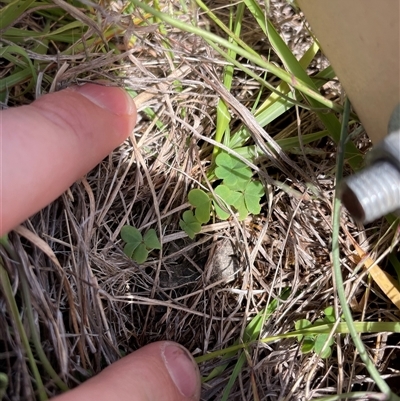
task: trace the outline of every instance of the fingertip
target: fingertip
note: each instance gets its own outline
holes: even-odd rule
[[[168,372],[172,380],[181,394],[189,399],[197,399],[200,395],[200,375],[198,367],[191,354],[179,344],[172,342],[163,342],[161,345],[161,350],[163,359]]]
[[[84,96],[95,104],[119,116],[126,115],[130,115],[136,118],[136,107],[134,101],[124,89],[117,87],[107,86],[99,84],[86,84],[79,86],[72,86],[67,89],[78,93]]]
[[[134,101],[128,93],[127,91],[122,88],[90,83],[78,86],[72,86],[65,90],[77,93],[83,96],[97,106],[122,118],[128,118],[128,128],[123,136],[124,140],[131,133],[136,123],[137,117],[137,109]]]
[[[189,352],[179,344],[168,341],[162,341],[149,344],[116,362],[94,377],[73,390],[58,397],[56,401],[81,401],[92,399],[99,401],[119,400],[140,401],[200,401],[201,379],[197,365]]]

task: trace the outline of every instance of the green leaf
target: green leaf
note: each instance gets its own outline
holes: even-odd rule
[[[324,351],[321,354],[320,352],[320,357],[324,359],[326,359],[330,357],[332,353],[332,351],[331,347],[326,347]]]
[[[179,222],[181,229],[185,231],[189,238],[193,239],[197,233],[198,234],[201,230],[201,225],[191,210],[190,210],[183,212],[182,218]]]
[[[216,187],[215,191],[217,195],[218,195],[229,205],[235,205],[235,204],[239,199],[242,194],[239,192],[232,190],[227,186],[223,184],[220,184],[220,185]]]
[[[251,169],[238,159],[233,157],[226,153],[220,153],[216,158],[216,162],[217,166],[215,170],[215,173],[217,177],[224,180],[224,184],[232,189],[236,190],[244,187],[250,179],[252,175]]]
[[[330,306],[324,309],[324,313],[326,317],[333,317],[335,320],[335,316],[334,307],[332,306]]]
[[[262,183],[259,181],[252,181],[247,184],[244,193],[244,198],[247,209],[249,213],[255,214],[259,214],[261,210],[260,201],[261,198],[264,194],[264,189]]]
[[[6,28],[14,22],[36,1],[34,0],[27,0],[23,1],[19,0],[14,0],[7,5],[2,7],[0,11],[0,30],[4,30]]]
[[[230,204],[227,201],[229,198],[231,190],[226,186],[221,184],[215,188],[215,192],[225,203]],[[214,205],[215,209],[217,215],[220,219],[225,220],[229,218],[230,214],[231,213],[227,212],[218,205],[217,201],[214,201]]]
[[[234,207],[239,213],[239,220],[243,220],[247,217],[248,213],[244,200],[244,195],[240,192],[231,190],[228,186],[222,184],[217,186],[215,190],[216,194],[220,196],[222,200],[229,205]],[[223,210],[217,205],[215,204],[217,214],[221,219],[225,219],[229,217],[229,214]]]
[[[127,225],[122,227],[121,232],[121,238],[127,243],[124,247],[124,253],[129,257],[134,259],[134,255],[133,257],[135,251],[142,242],[142,236],[140,232],[134,227]]]
[[[147,260],[149,252],[148,251],[146,248],[146,246],[144,243],[140,243],[133,253],[132,257],[138,264],[142,264],[143,263]]]
[[[333,315],[326,315],[323,319],[324,323],[334,323],[336,320],[335,316]]]
[[[227,220],[229,218],[230,214],[224,210],[215,202],[214,201],[214,205],[215,211],[219,219],[223,220]]]
[[[121,238],[127,243],[138,243],[142,242],[142,236],[139,230],[134,227],[127,225],[126,225],[122,227],[121,232]]]
[[[229,205],[232,204],[228,201],[231,195],[232,190],[225,185],[221,184],[214,189],[215,193]]]
[[[129,257],[130,258],[132,258],[132,256],[135,250],[140,244],[140,242],[136,243],[128,243],[125,245],[123,250],[125,255]]]
[[[12,87],[10,85],[18,83],[23,76],[29,71],[29,78],[33,77],[33,83],[37,83],[37,75],[36,70],[29,56],[25,50],[19,46],[15,45],[13,46],[7,46],[0,49],[0,57],[10,61],[14,64],[23,69],[22,71],[15,72],[10,75],[6,80],[2,79],[0,82],[0,92],[6,91]],[[22,60],[18,57],[13,57],[14,53],[20,56],[27,61]],[[25,66],[29,66],[29,69],[25,71]]]
[[[329,335],[330,334],[320,334],[316,336],[316,337],[314,345],[314,351],[322,358],[326,358],[330,356],[331,354],[331,350],[330,346],[334,344],[334,338],[330,338],[328,341]],[[327,343],[326,350],[323,352],[321,352],[326,343]],[[326,351],[329,350],[329,352]]]
[[[336,321],[336,320],[335,316],[325,316],[323,320],[324,320],[324,324],[326,323],[330,324],[328,323],[335,323]]]
[[[303,343],[301,348],[301,352],[304,354],[308,353],[312,351],[314,347],[314,340],[310,338],[306,338]]]
[[[203,190],[199,189],[193,189],[189,192],[188,197],[189,202],[192,206],[197,207],[202,205],[205,203],[210,202],[209,197]]]
[[[194,189],[189,192],[188,197],[189,203],[195,207],[195,215],[198,221],[203,224],[208,222],[210,220],[210,216],[211,202],[209,196],[202,190],[198,189]]]
[[[248,215],[248,211],[245,202],[245,198],[243,193],[240,193],[240,195],[236,202],[235,202],[233,206],[236,208],[239,214],[239,220],[245,220]]]
[[[143,238],[144,244],[145,244],[147,249],[150,250],[157,249],[161,249],[161,244],[154,229],[149,229],[145,234]]]
[[[295,330],[301,330],[309,326],[311,326],[311,322],[307,319],[300,319],[295,322]]]
[[[307,327],[311,326],[311,322],[307,319],[301,319],[295,322],[295,330],[301,330],[306,328]],[[298,335],[300,336],[297,336],[298,341],[301,341],[303,337],[303,335]]]

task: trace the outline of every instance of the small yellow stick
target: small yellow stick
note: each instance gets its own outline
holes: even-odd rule
[[[397,280],[396,280],[390,275],[379,267],[372,258],[370,258],[366,252],[359,246],[357,242],[345,228],[344,230],[355,248],[365,267],[373,279],[381,289],[399,310],[400,308],[400,286]]]

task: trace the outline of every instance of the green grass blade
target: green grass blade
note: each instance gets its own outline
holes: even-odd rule
[[[5,397],[8,385],[9,384],[8,377],[6,374],[1,372],[0,375],[0,400],[1,400]]]
[[[312,325],[303,329],[275,335],[263,338],[264,339],[258,340],[263,343],[269,343],[277,341],[281,339],[294,338],[300,335],[304,336],[308,335],[325,334],[329,334],[336,325],[335,334],[350,334],[350,328],[346,322],[340,322],[342,323],[322,324]],[[353,322],[353,326],[357,334],[358,333],[380,333],[384,332],[393,333],[400,333],[400,322]],[[236,352],[252,345],[252,342],[246,343],[236,344],[221,350],[214,351],[208,354],[194,358],[198,364],[199,363],[214,359],[214,358],[226,355],[227,353]]]
[[[297,103],[294,92],[290,92],[290,86],[285,82],[281,82],[276,88],[277,92],[273,92],[254,113],[256,119],[260,126],[264,127],[279,117]],[[246,127],[242,127],[231,139],[229,146],[232,148],[236,148],[243,145],[249,138],[249,135]],[[305,68],[307,67],[319,49],[318,45],[315,42],[307,51],[299,61],[300,65]],[[283,95],[287,95],[286,99]]]
[[[15,322],[19,334],[30,366],[32,371],[33,376],[36,382],[36,386],[38,390],[39,396],[40,401],[46,401],[48,398],[41,378],[40,373],[31,349],[28,338],[19,313],[17,304],[14,297],[12,287],[10,282],[9,277],[3,265],[3,262],[0,258],[0,282],[4,292],[6,300],[9,306],[13,321]]]
[[[229,142],[229,125],[231,118],[228,107],[224,100],[220,98],[217,108],[217,114],[215,138],[216,142],[221,142],[224,137],[224,142],[227,146]],[[240,3],[237,8],[235,16],[233,14],[231,9],[230,19],[233,26],[233,32],[235,36],[239,36],[241,31],[241,24],[245,8],[243,3]],[[234,69],[234,65],[227,65],[224,69],[223,85],[230,91],[232,84]],[[232,50],[228,50],[228,54],[232,59],[236,59],[236,52]],[[219,148],[214,146],[213,153],[213,158],[215,158],[219,152]],[[233,41],[231,37],[228,40]]]
[[[49,375],[60,390],[65,391],[69,390],[68,386],[65,384],[55,371],[49,361],[42,347],[39,335],[36,329],[35,320],[33,313],[33,307],[31,301],[28,280],[24,271],[20,269],[20,278],[22,290],[22,295],[25,305],[25,313],[28,319],[31,338],[35,348],[37,356],[38,356],[43,368]],[[18,267],[23,265],[17,253],[8,241],[8,237],[6,235],[1,241],[1,243],[13,260],[19,263]]]
[[[270,72],[303,94],[314,109],[320,109],[324,106],[330,109],[334,112],[342,113],[343,107],[327,99],[323,96],[315,89],[313,81],[304,73],[307,79],[307,82],[289,72],[265,60],[260,56],[246,50],[234,43],[232,43],[210,32],[183,22],[168,15],[160,12],[138,0],[130,0],[132,4],[157,17],[174,27],[187,32],[193,33],[213,44],[213,48],[229,61],[235,63],[222,48],[233,50],[239,55],[246,58],[260,67]],[[340,123],[332,112],[326,114],[319,113],[320,118],[329,131],[333,139],[339,141]],[[354,169],[358,169],[363,162],[363,158],[356,146],[351,142],[346,143],[346,156],[349,163]]]
[[[281,37],[275,29],[270,21],[268,21],[267,30],[269,40],[275,51],[279,55],[281,60],[290,73],[295,77],[300,79],[314,90],[318,90],[314,81],[310,78],[305,70],[297,60]],[[340,128],[341,128],[338,118],[333,114],[316,112],[316,113],[321,121],[329,131],[332,138],[338,143],[340,139]],[[346,151],[346,158],[354,169],[359,169],[363,162],[363,158],[356,146],[352,142],[348,142],[345,147]],[[313,99],[307,96],[305,97],[314,109],[319,107],[318,103]]]
[[[232,39],[240,46],[256,56],[259,54],[250,47],[238,36],[223,23],[207,6],[202,0],[196,0],[197,5],[206,12],[207,16],[219,27],[225,32],[230,39]]]
[[[0,56],[12,62],[17,66],[23,68],[27,66],[24,73],[19,76],[17,82],[20,82],[22,76],[26,78],[26,74],[29,70],[28,78],[33,78],[32,84],[35,85],[37,81],[37,74],[33,64],[30,58],[24,49],[16,45],[8,46],[0,49]],[[14,81],[16,77],[14,75],[14,80],[6,78],[11,78],[14,74],[9,75],[11,76],[5,78],[0,81],[0,93],[11,87],[11,82]],[[18,58],[14,57],[14,53],[15,54],[22,56],[25,61]]]
[[[262,10],[257,2],[253,0],[243,0],[246,5],[249,11],[250,11],[262,30],[266,34],[265,18],[265,14],[263,10]]]
[[[6,6],[0,9],[0,31],[5,29],[16,21],[36,0],[27,0],[23,1],[19,0],[15,0]]]
[[[273,299],[265,309],[261,311],[249,322],[244,331],[243,340],[246,343],[250,343],[256,341],[259,337],[264,324],[276,310],[279,304],[280,299],[286,300],[290,294],[290,288],[285,288],[282,292],[279,299]],[[233,373],[224,391],[229,395],[230,390],[237,378],[246,359],[244,354],[241,354],[238,359]],[[219,375],[228,367],[228,363],[219,366],[212,371],[202,382],[206,382]],[[236,355],[237,350],[225,354],[223,359],[229,359]],[[234,343],[239,345],[239,340]],[[229,390],[226,389],[230,386]]]
[[[364,363],[366,368],[381,392],[385,394],[389,400],[400,400],[400,398],[392,393],[388,385],[380,375],[374,364],[370,358],[364,345],[358,334],[346,297],[341,269],[339,236],[340,228],[340,216],[341,202],[339,197],[335,196],[334,202],[332,240],[332,255],[334,275],[336,283],[337,291],[345,321],[354,343],[361,358]],[[340,185],[343,174],[344,154],[343,149],[346,142],[348,120],[350,112],[350,102],[346,98],[340,137],[340,144],[338,150],[336,181],[337,186]]]
[[[43,368],[52,379],[59,389],[65,392],[69,390],[68,386],[65,384],[53,368],[48,359],[42,347],[39,335],[37,331],[35,323],[35,319],[33,315],[33,308],[30,299],[30,292],[28,282],[24,272],[22,272],[21,276],[22,292],[23,298],[26,306],[25,308],[28,319],[32,341],[34,345],[37,355],[41,363]]]
[[[303,67],[298,61],[276,30],[270,21],[265,22],[265,16],[264,12],[255,0],[244,0],[260,27],[267,36],[276,53],[280,58],[285,67],[292,75],[294,79],[300,79],[308,86],[316,91],[318,90],[313,81],[308,75]],[[338,143],[340,138],[340,124],[337,118],[332,114],[320,113],[316,112],[321,121],[329,131],[333,139]],[[346,157],[353,168],[357,169],[361,166],[363,159],[359,151],[351,141],[346,144]],[[318,102],[311,97],[306,94],[306,98],[313,108],[319,108]]]
[[[242,352],[238,359],[236,364],[231,375],[227,384],[224,389],[223,395],[222,396],[221,401],[227,401],[229,398],[230,393],[237,379],[237,378],[242,370],[243,366],[246,361],[246,356],[244,352]]]
[[[137,7],[141,8],[145,11],[158,17],[172,26],[187,32],[193,33],[201,37],[206,40],[210,40],[215,44],[233,50],[243,57],[254,63],[258,66],[267,70],[296,89],[320,103],[317,107],[322,107],[324,106],[336,112],[340,113],[344,110],[342,107],[334,102],[327,99],[301,80],[293,77],[293,75],[278,67],[274,64],[266,61],[260,56],[246,50],[234,43],[232,43],[210,32],[188,24],[173,18],[166,14],[159,12],[146,4],[138,0],[129,0]],[[220,52],[225,55],[226,53],[220,47]]]
[[[20,84],[24,82],[25,82],[32,77],[32,73],[31,68],[27,68],[21,71],[14,73],[6,78],[2,78],[0,81],[0,93],[2,93],[16,85]]]
[[[313,81],[315,86],[319,88],[320,87],[329,81],[335,79],[336,75],[332,67],[328,65],[328,67],[321,71],[310,79],[314,80]]]
[[[77,38],[82,37],[83,33],[87,31],[87,26],[82,23],[78,21],[74,21],[53,31],[45,32],[37,32],[18,29],[20,28],[11,27],[6,30],[5,31],[2,36],[6,39],[15,43],[22,43],[29,39],[35,39],[39,40],[46,39],[64,43],[75,43]]]
[[[253,160],[258,157],[264,154],[257,146],[252,145],[233,149],[236,153],[242,156],[248,160]],[[294,137],[276,139],[277,144],[285,151],[289,153],[295,149],[300,149],[301,145],[298,136]],[[305,145],[316,141],[325,137],[329,135],[329,131],[325,130],[314,133],[302,135],[302,144]]]
[[[279,304],[279,299],[273,299],[266,308],[255,316],[250,322],[246,328],[243,337],[244,342],[250,343],[255,341],[260,337],[262,328],[266,320],[268,320],[277,308]],[[227,401],[233,386],[235,383],[243,367],[247,360],[245,352],[242,352],[239,357],[234,368],[229,380],[225,388],[222,396],[221,401]],[[290,288],[285,288],[282,292],[280,299],[285,300],[289,297],[291,291]]]

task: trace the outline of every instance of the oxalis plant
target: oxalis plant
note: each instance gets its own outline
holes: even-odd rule
[[[303,339],[301,350],[303,354],[308,353],[312,351],[319,355],[320,357],[325,359],[330,357],[332,352],[331,346],[334,344],[334,338],[328,333],[323,333],[317,334],[309,333],[311,334],[297,336],[297,339],[300,343]],[[324,314],[325,316],[321,319],[317,319],[314,324],[307,319],[301,319],[295,322],[295,330],[301,330],[306,328],[321,325],[331,324],[335,323],[336,319],[333,306],[330,306],[324,309]]]
[[[136,228],[129,225],[124,225],[121,230],[121,238],[125,241],[124,252],[127,256],[131,258],[139,264],[144,263],[147,259],[150,252],[155,249],[161,249],[161,244],[154,229],[150,229],[142,236],[141,232]]]
[[[188,199],[193,208],[184,212],[180,221],[180,226],[192,240],[201,230],[202,224],[206,224],[210,219],[211,206],[213,205],[216,215],[222,220],[229,219],[230,213],[221,206],[226,205],[233,210],[237,212],[239,220],[243,220],[250,214],[259,214],[261,210],[260,201],[265,192],[261,182],[252,178],[252,170],[244,163],[235,157],[222,151],[215,159],[216,167],[214,172],[216,179],[223,181],[213,190],[219,199],[211,199],[209,195],[204,191],[200,189],[194,189],[189,192]]]

